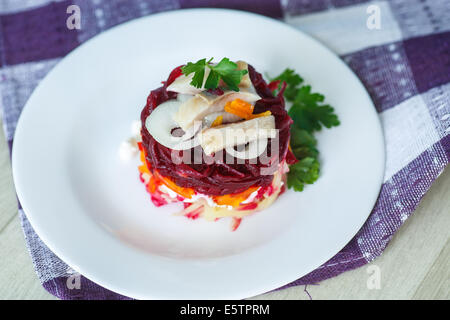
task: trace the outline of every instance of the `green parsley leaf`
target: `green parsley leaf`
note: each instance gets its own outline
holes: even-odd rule
[[[291,69],[287,69],[282,73],[270,81],[280,80],[279,87],[273,92],[275,96],[281,88],[282,82],[286,82],[286,88],[284,92],[284,96],[286,100],[292,102],[292,106],[288,112],[294,123],[291,127],[291,132],[290,147],[295,156],[299,161],[291,166],[288,174],[287,181],[288,187],[292,188],[296,191],[303,191],[305,184],[312,184],[319,178],[320,165],[318,158],[319,152],[317,148],[317,141],[313,134],[324,127],[329,128],[340,125],[339,119],[330,105],[324,103],[325,97],[321,94],[311,92],[311,86],[307,85],[303,85],[303,79]]]
[[[315,182],[319,177],[320,165],[317,159],[311,157],[307,157],[290,166],[290,171],[288,175],[287,182],[288,188],[292,188],[296,191],[303,191],[305,184],[311,184]]]
[[[297,159],[302,159],[306,157],[310,157],[317,158],[318,156],[317,141],[315,137],[310,133],[305,130],[296,128],[297,127],[291,126],[291,136],[290,143],[291,149]]]
[[[277,90],[274,93],[275,96],[278,93],[281,88],[282,82],[286,82],[287,86],[284,93],[284,97],[289,101],[294,101],[296,95],[298,90],[298,86],[303,82],[303,79],[291,69],[287,69],[284,71],[278,76],[272,79],[272,81],[280,80],[280,83]]]
[[[216,89],[218,86],[220,78],[220,75],[216,72],[211,71],[206,81],[205,86],[206,89]]]
[[[188,75],[194,72],[194,76],[190,84],[197,88],[202,88],[205,72],[205,67],[209,67],[210,72],[206,80],[205,85],[205,89],[216,89],[219,85],[220,79],[227,85],[230,90],[239,91],[239,87],[238,86],[241,81],[243,76],[249,71],[245,70],[237,70],[237,64],[231,61],[227,58],[223,58],[217,65],[210,64],[212,57],[207,63],[206,58],[197,61],[196,63],[189,62],[181,69],[183,74]]]
[[[194,76],[190,84],[195,87],[200,89],[203,85],[204,73],[205,73],[206,59],[202,59],[195,62],[197,63],[188,62],[187,65],[183,66],[181,70],[183,74],[188,75],[194,72]]]
[[[227,58],[223,58],[216,66],[211,65],[207,65],[211,70],[209,77],[216,76],[217,73],[221,79],[227,84],[228,88],[234,91],[239,91],[238,85],[241,81],[243,76],[247,73],[247,70],[237,70],[237,64],[231,61]],[[214,87],[209,89],[214,89],[218,86]]]
[[[323,126],[330,128],[334,126],[338,126],[340,123],[336,114],[334,114],[334,110],[331,106],[323,104],[324,96],[317,93],[311,93],[311,86],[303,86],[298,90],[293,104],[288,113],[294,121],[294,126],[300,129],[303,129],[309,132],[320,131]]]

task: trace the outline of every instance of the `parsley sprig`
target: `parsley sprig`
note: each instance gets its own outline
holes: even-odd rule
[[[245,70],[237,70],[237,64],[224,57],[219,63],[215,65],[211,64],[212,58],[206,62],[206,58],[199,60],[195,63],[189,62],[181,68],[183,74],[188,75],[194,72],[194,75],[190,84],[197,88],[202,88],[205,74],[205,68],[208,67],[210,71],[205,83],[205,89],[215,89],[219,87],[220,79],[228,86],[228,89],[235,91],[240,91],[238,86],[241,81],[243,76],[249,71]]]
[[[340,125],[339,119],[330,105],[324,103],[325,97],[321,94],[311,92],[311,86],[303,84],[304,80],[291,69],[286,69],[282,74],[270,80],[280,82],[274,94],[278,93],[282,86],[282,82],[286,82],[286,88],[284,92],[284,96],[286,100],[292,102],[292,105],[288,112],[294,122],[291,128],[291,132],[290,147],[295,156],[299,161],[291,166],[288,174],[287,183],[289,188],[293,188],[296,191],[303,191],[305,184],[312,184],[318,179],[320,171],[320,164],[318,158],[319,152],[317,148],[317,141],[313,134],[324,127],[329,128]]]

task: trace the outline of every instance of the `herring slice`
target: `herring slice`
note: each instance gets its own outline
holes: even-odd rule
[[[232,123],[233,122],[237,122],[241,120],[243,120],[244,119],[234,114],[226,112],[227,111],[221,111],[219,112],[214,112],[207,115],[203,118],[203,123],[206,127],[210,127],[213,122],[220,116],[222,117],[222,124]]]
[[[254,141],[266,138],[275,138],[276,134],[275,125],[275,118],[271,114],[270,116],[262,117],[235,123],[227,124],[203,130],[200,135],[200,143],[206,155],[210,155],[220,150],[248,143]]]
[[[196,94],[195,96],[181,104],[178,110],[174,115],[174,121],[185,131],[193,125],[196,120],[200,121],[209,114],[224,111],[224,108],[227,102],[232,101],[236,99],[240,99],[252,104],[261,98],[260,96],[254,93],[243,91],[236,92],[234,91],[226,91],[225,93],[219,96],[204,92]]]

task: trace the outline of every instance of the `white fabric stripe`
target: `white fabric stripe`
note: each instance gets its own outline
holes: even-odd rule
[[[450,31],[450,0],[391,0],[390,3],[393,13],[398,19],[399,23],[404,39],[428,35],[441,32]]]
[[[384,183],[388,180],[396,173],[407,165],[422,153],[439,140],[439,135],[436,129],[426,104],[422,95],[417,95],[403,102],[398,105],[383,112],[380,115],[385,137],[386,151],[386,165]]]
[[[450,83],[437,87],[431,89],[422,95],[423,99],[429,107],[430,112],[431,116],[434,121],[435,126],[440,138],[450,134]]]
[[[285,21],[290,24],[307,33],[321,41],[338,54],[342,55],[357,51],[368,47],[380,45],[402,40],[402,33],[396,21],[393,16],[387,1],[373,1],[358,5],[336,9],[332,9],[327,11],[299,16],[286,16]],[[381,28],[372,30],[368,29],[366,23],[369,16],[366,11],[370,5],[376,5],[380,7]]]
[[[0,3],[0,12],[3,14],[13,13],[17,12],[31,9],[46,5],[47,4],[51,2],[59,2],[64,0],[1,0]]]
[[[73,4],[78,5],[82,14],[82,19],[81,28],[77,33],[79,41],[83,42],[103,31],[108,29],[113,26],[139,17],[148,15],[155,12],[179,9],[180,7],[178,0],[129,0],[125,1],[115,0],[97,0],[93,1],[79,0],[73,0]],[[117,16],[116,12],[121,12],[121,14]]]
[[[0,69],[0,104],[2,105],[3,115],[3,124],[5,128],[6,136],[7,140],[11,140],[13,137],[18,119],[24,105],[35,88],[39,83],[56,64],[61,58],[52,59],[25,63],[10,66],[6,66]]]

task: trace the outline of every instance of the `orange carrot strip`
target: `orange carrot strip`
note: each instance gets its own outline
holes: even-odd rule
[[[145,157],[145,153],[142,149],[140,152],[140,160],[143,164],[144,163],[146,162]]]
[[[254,106],[247,102],[240,99],[235,99],[235,100],[228,102],[225,106],[225,111],[229,113],[234,114],[238,116],[247,120],[271,115],[271,111],[267,111],[257,114],[253,114]]]
[[[151,195],[152,194],[155,193],[158,185],[159,185],[158,180],[152,175],[149,182],[147,186],[147,189]]]
[[[252,119],[262,117],[269,116],[271,115],[271,111],[267,110],[269,111],[267,111],[261,113],[249,115],[251,116],[248,118]]]
[[[140,152],[140,159],[142,163],[142,165],[138,167],[140,173],[144,173],[151,174],[147,165],[145,158],[145,153],[142,149]]]
[[[138,167],[140,173],[144,173],[151,174],[148,168],[145,164],[142,165]]]
[[[170,189],[182,196],[189,199],[193,196],[195,192],[194,189],[190,188],[181,187],[176,184],[173,180],[167,177],[165,177],[159,174],[159,172],[155,170],[154,173],[155,177],[158,179],[165,185]]]
[[[252,193],[258,189],[258,187],[250,187],[250,188],[240,193],[223,195],[221,196],[214,196],[213,198],[217,205],[229,205],[234,207],[238,207],[242,201],[245,201]]]
[[[222,115],[218,115],[220,116],[216,116],[218,117],[212,122],[211,127],[215,127],[221,125],[223,121],[223,117]]]
[[[254,107],[253,105],[243,100],[239,99],[234,100],[226,103],[224,110],[229,113],[234,114],[242,118],[247,119],[250,117],[253,111]]]

